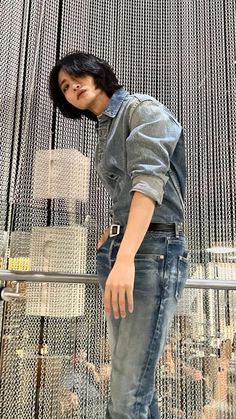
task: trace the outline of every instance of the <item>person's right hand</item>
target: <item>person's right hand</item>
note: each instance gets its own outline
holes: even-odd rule
[[[108,239],[109,235],[109,230],[111,229],[107,228],[103,233],[99,239],[97,245],[97,250],[99,250],[99,249],[105,242]]]
[[[135,266],[133,258],[128,258],[126,261],[125,258],[117,258],[113,267],[108,276],[106,283],[104,295],[104,302],[105,312],[107,316],[110,316],[112,308],[113,314],[115,319],[122,318],[126,317],[126,302],[127,300],[128,312],[132,314],[134,307],[133,299],[133,295],[135,272]]]

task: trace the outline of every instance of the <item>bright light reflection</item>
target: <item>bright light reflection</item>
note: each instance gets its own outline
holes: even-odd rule
[[[223,253],[224,254],[236,252],[236,248],[219,246],[214,246],[216,247],[213,247],[206,249],[207,252],[217,254]]]

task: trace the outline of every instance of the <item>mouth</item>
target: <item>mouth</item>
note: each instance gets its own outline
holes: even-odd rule
[[[84,94],[86,90],[84,89],[83,89],[79,90],[79,92],[77,94],[77,101],[81,96],[82,94],[83,96],[83,92]]]

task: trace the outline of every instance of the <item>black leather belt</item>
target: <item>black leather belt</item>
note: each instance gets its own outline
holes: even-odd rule
[[[161,231],[169,233],[174,233],[179,236],[179,233],[183,233],[184,229],[183,228],[183,223],[151,223],[148,228],[148,231]],[[110,227],[109,237],[113,237],[124,233],[126,227],[118,225],[119,224],[112,224]]]

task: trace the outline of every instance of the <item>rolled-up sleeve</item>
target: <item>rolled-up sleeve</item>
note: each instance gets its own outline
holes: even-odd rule
[[[130,127],[131,131],[126,140],[127,162],[127,167],[128,173],[132,180],[132,188],[130,192],[138,191],[148,196],[160,205],[162,204],[165,185],[168,179],[167,173],[170,167],[170,160],[180,136],[182,129],[180,125],[161,103],[147,100],[137,105],[132,114],[130,121]]]

